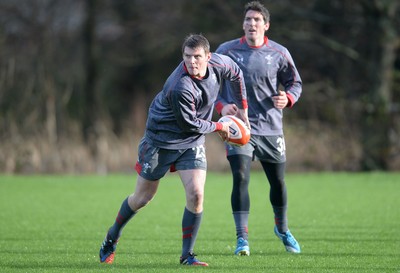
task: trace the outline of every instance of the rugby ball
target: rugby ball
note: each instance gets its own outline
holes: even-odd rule
[[[228,144],[240,146],[247,144],[250,139],[250,131],[249,129],[242,120],[235,116],[231,115],[221,117],[218,121],[219,122],[227,122],[232,121],[232,122],[229,128],[230,132],[230,136],[228,140],[227,141]]]

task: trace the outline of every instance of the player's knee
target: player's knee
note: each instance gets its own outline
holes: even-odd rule
[[[233,180],[235,184],[248,184],[249,180],[249,176],[251,159],[250,157],[243,155],[234,155],[232,156],[228,156],[228,160],[229,160],[233,177]]]
[[[196,192],[192,194],[191,194],[188,199],[187,202],[194,211],[195,212],[197,213],[202,211],[203,206],[204,194],[200,192]]]
[[[285,189],[286,186],[285,181],[283,177],[275,177],[272,181],[271,186],[274,187],[275,187],[279,189],[283,189],[281,190]]]
[[[203,203],[203,199],[204,197],[203,193],[198,193],[200,192],[194,194],[192,199],[194,204],[197,206],[202,204]]]
[[[130,205],[134,211],[136,211],[146,206],[151,202],[155,195],[145,194],[141,196],[134,196],[136,197],[132,200],[132,204],[130,204]]]
[[[249,177],[245,170],[244,170],[240,168],[239,169],[233,170],[232,173],[234,182],[240,184],[248,184],[249,179],[247,178]]]

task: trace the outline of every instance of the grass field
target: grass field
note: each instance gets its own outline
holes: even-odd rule
[[[298,255],[286,253],[282,244],[273,234],[273,215],[268,199],[269,188],[262,173],[253,172],[251,187],[250,241],[251,257],[237,257],[232,254],[235,246],[235,232],[230,207],[231,177],[227,174],[208,173],[204,215],[195,250],[199,257],[211,265],[207,268],[181,267],[178,262],[181,248],[181,219],[184,203],[184,192],[177,176],[169,175],[161,183],[158,194],[151,204],[135,216],[125,229],[117,249],[114,265],[99,264],[98,251],[106,231],[113,222],[122,201],[134,188],[135,175],[85,176],[0,176],[0,272],[207,272],[379,272],[400,272],[400,173],[337,173],[287,174],[289,201],[289,226],[302,247],[302,253]]]

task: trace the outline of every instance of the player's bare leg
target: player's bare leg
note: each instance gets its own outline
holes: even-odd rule
[[[186,193],[186,204],[182,220],[182,255],[179,262],[184,265],[205,266],[209,265],[196,259],[193,250],[202,218],[204,194],[204,188],[206,177],[206,170],[195,169],[193,170],[182,170],[178,172],[180,176]]]
[[[118,213],[115,221],[108,231],[100,249],[99,255],[101,264],[102,263],[112,264],[114,260],[115,252],[119,238],[120,238],[122,230],[128,222],[139,210],[147,205],[154,197],[157,191],[160,180],[152,181],[147,180],[140,176],[138,176],[135,191],[134,193],[124,200]]]

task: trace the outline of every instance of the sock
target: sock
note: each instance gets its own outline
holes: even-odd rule
[[[194,245],[196,240],[202,217],[202,212],[197,214],[190,212],[185,206],[185,208],[182,220],[182,257],[186,257],[189,253],[193,253]]]
[[[122,203],[121,207],[114,223],[111,227],[108,232],[108,236],[113,240],[118,240],[118,239],[121,235],[122,230],[123,228],[130,219],[136,214],[129,206],[128,202],[128,198],[126,198]]]
[[[234,213],[233,211],[234,222],[235,220],[236,232],[237,238],[241,237],[246,240],[248,240],[248,223],[249,211],[235,211]]]
[[[278,206],[273,206],[273,208],[275,219],[275,225],[276,225],[279,232],[282,233],[286,233],[286,231],[288,231],[287,209],[287,206],[277,207]]]

